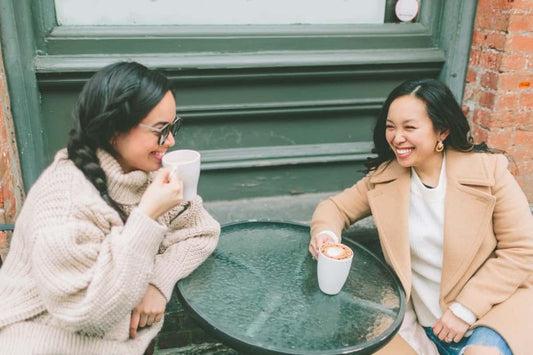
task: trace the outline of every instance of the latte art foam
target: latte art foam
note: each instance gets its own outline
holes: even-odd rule
[[[328,243],[323,245],[320,250],[323,255],[329,258],[339,260],[347,259],[353,257],[353,252],[350,248],[345,245],[341,244]]]

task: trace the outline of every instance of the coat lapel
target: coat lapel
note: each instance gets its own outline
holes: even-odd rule
[[[370,182],[375,184],[375,188],[368,193],[369,202],[375,222],[379,232],[379,236],[386,260],[394,270],[398,276],[405,290],[407,299],[410,297],[411,283],[411,269],[410,252],[408,232],[408,224],[410,177],[410,170],[403,168],[396,163],[396,161],[393,161],[384,169],[379,170],[371,177]]]
[[[489,173],[480,155],[473,153],[461,153],[453,151],[448,151],[446,157],[447,188],[446,193],[442,273],[441,284],[441,298],[446,302],[452,302],[445,298],[457,283],[465,274],[483,240],[483,236],[487,231],[482,227],[490,225],[490,221],[495,204],[495,198],[487,192],[489,187],[494,185],[494,179]]]
[[[461,278],[474,258],[482,242],[485,231],[482,226],[489,226],[495,204],[495,198],[487,192],[490,186],[494,186],[494,181],[483,161],[482,156],[474,153],[464,153],[448,150],[446,156],[447,187],[445,205],[442,278],[441,285],[441,296],[447,303],[446,297]],[[411,271],[410,248],[408,230],[410,182],[410,170],[400,166],[393,160],[388,166],[379,168],[369,181],[376,187],[368,193],[369,202],[387,262],[393,267],[406,291],[407,300],[410,296],[411,286]]]

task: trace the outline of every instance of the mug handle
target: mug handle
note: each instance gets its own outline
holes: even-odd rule
[[[179,170],[177,165],[175,166],[174,166],[168,176],[168,180],[170,180],[174,175],[174,174],[179,173],[178,169]]]

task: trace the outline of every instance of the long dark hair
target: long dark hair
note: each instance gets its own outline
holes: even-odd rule
[[[395,157],[394,153],[390,148],[385,135],[386,123],[390,106],[394,100],[402,96],[411,95],[423,101],[426,106],[427,113],[433,124],[435,132],[449,130],[449,134],[443,142],[445,148],[450,147],[459,151],[489,151],[488,147],[483,143],[477,145],[473,143],[469,124],[461,108],[455,99],[450,89],[444,84],[438,80],[434,79],[423,79],[421,80],[409,80],[404,82],[392,90],[385,102],[379,115],[375,126],[373,136],[374,146],[373,153],[377,153],[377,157],[369,159],[365,164],[367,172],[374,170],[383,163],[392,161]]]
[[[70,132],[70,138],[67,146],[68,156],[100,193],[103,199],[118,212],[123,221],[127,218],[114,200],[108,194],[106,177],[95,152],[99,148],[114,154],[110,141],[116,133],[125,133],[138,124],[161,100],[170,89],[170,84],[167,78],[160,73],[135,62],[119,62],[105,67],[93,75],[83,88],[79,96],[74,112],[74,127]]]

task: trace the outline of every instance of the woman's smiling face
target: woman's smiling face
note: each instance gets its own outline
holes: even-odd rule
[[[426,103],[412,95],[406,95],[395,99],[390,106],[387,117],[385,133],[387,142],[394,153],[399,164],[404,167],[424,168],[442,155],[434,150],[438,141],[444,141],[448,134],[448,131],[442,132],[435,132],[433,124],[427,113]]]
[[[150,171],[154,171],[160,168],[162,156],[165,154],[168,148],[174,145],[175,141],[171,132],[161,146],[158,144],[159,136],[152,131],[144,127],[137,125],[126,133],[118,134],[112,139],[112,144],[118,161],[125,173],[135,170]],[[140,123],[156,128],[159,128],[165,124],[172,123],[176,115],[176,105],[174,97],[169,90],[162,99],[148,114]]]

